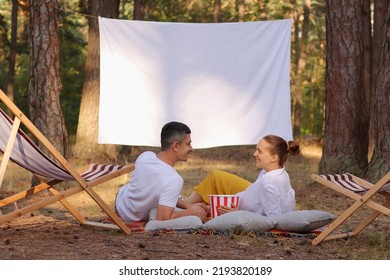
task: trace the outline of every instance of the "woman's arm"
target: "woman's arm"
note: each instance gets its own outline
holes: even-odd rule
[[[281,203],[282,205],[281,197],[280,193],[271,185],[266,185],[263,189],[261,197],[260,197],[263,210],[265,216],[273,216],[280,215],[281,213]]]

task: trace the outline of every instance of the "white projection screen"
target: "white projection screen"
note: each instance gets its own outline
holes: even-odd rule
[[[219,146],[246,145],[256,144],[261,137],[270,134],[276,134],[288,140],[292,139],[290,99],[290,56],[291,20],[236,23],[171,23],[108,19],[99,17],[100,37],[100,97],[98,142],[104,144],[116,144],[142,146],[160,146],[160,133],[163,125],[171,120],[186,123],[192,130],[191,136],[193,148],[206,148]]]

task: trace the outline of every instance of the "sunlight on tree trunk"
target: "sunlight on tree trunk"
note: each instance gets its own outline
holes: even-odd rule
[[[12,101],[14,98],[15,75],[16,54],[17,52],[17,29],[18,23],[17,25],[18,9],[18,0],[13,0],[12,3],[12,10],[11,31],[10,49],[9,60],[8,74],[7,91],[7,95]]]
[[[302,112],[304,89],[305,74],[307,51],[306,52],[307,47],[310,18],[311,0],[305,0],[303,4],[303,19],[301,25],[303,27],[299,30],[299,20],[300,16],[298,13],[295,19],[295,34],[297,34],[295,37],[296,54],[295,52],[296,60],[295,88],[294,103],[294,107],[293,114],[294,112],[293,123],[293,137],[299,139],[301,135],[300,135]],[[301,32],[301,36],[297,35]]]

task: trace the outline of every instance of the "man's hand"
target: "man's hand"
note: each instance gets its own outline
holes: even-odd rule
[[[192,215],[198,216],[203,222],[206,220],[207,216],[207,206],[202,203],[195,203],[197,204],[192,204],[186,209],[189,210]]]

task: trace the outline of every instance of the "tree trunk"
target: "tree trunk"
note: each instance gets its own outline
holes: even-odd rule
[[[258,8],[259,20],[268,20],[268,16],[266,6],[265,0],[258,0]]]
[[[133,16],[134,20],[144,20],[145,18],[145,12],[146,4],[146,0],[134,0],[134,9]],[[130,155],[138,155],[139,153],[139,147],[137,146],[127,146],[123,145],[121,149],[121,153],[126,153]]]
[[[303,18],[301,32],[301,38],[299,41],[299,36],[295,36],[297,41],[295,43],[297,47],[295,48],[296,52],[296,65],[294,105],[293,132],[294,137],[300,139],[300,134],[302,113],[302,109],[304,93],[304,86],[303,86],[305,78],[306,59],[307,55],[306,50],[307,48],[310,19],[311,1],[309,0],[305,0],[303,6]],[[299,33],[299,24],[295,24],[297,30],[294,32]],[[299,13],[296,18],[299,23]]]
[[[120,10],[120,12],[121,18],[125,18],[125,9],[127,0],[120,0],[120,7],[121,5]]]
[[[214,22],[218,23],[219,22],[221,21],[221,0],[214,0],[214,5],[213,12]]]
[[[75,150],[75,154],[81,157],[91,157],[104,153],[113,159],[116,153],[114,145],[99,145],[97,141],[98,133],[98,115],[99,107],[100,85],[100,52],[99,35],[98,16],[113,18],[118,18],[119,12],[119,0],[112,1],[96,0],[89,0],[89,7],[90,13],[93,17],[88,17],[89,23],[88,44],[85,71],[85,76],[80,107],[80,111],[78,124]]]
[[[370,84],[371,80],[371,45],[372,41],[371,26],[371,21],[370,4],[371,0],[363,0],[363,48],[364,56],[363,60],[364,78],[363,80],[365,97],[366,97],[368,108],[370,108],[370,104],[371,88]]]
[[[325,130],[323,152],[319,167],[320,173],[335,173],[348,172],[362,176],[365,172],[368,164],[367,160],[368,144],[368,119],[367,106],[363,86],[363,48],[362,29],[363,13],[362,0],[327,0],[327,40],[326,55],[327,59],[326,80],[326,95]]]
[[[134,8],[133,19],[136,20],[144,20],[145,14],[145,8],[146,0],[134,0]]]
[[[236,0],[237,12],[238,17],[238,21],[241,22],[244,20],[245,12],[245,0]]]
[[[375,142],[374,136],[375,134],[375,130],[373,120],[374,109],[373,109],[375,98],[375,94],[378,71],[379,59],[381,50],[382,38],[382,29],[384,21],[385,11],[388,4],[389,0],[374,0],[374,16],[373,31],[371,43],[371,50],[370,89],[370,93],[368,98],[368,102],[370,111],[369,139],[369,155],[371,155],[374,148]]]
[[[14,95],[15,73],[16,56],[17,50],[17,29],[18,23],[17,25],[18,9],[18,0],[13,0],[12,3],[12,10],[11,31],[10,51],[9,58],[9,68],[8,72],[7,91],[7,96],[12,100],[14,99]]]
[[[374,96],[375,92],[376,82],[378,70],[380,51],[382,44],[382,29],[384,22],[384,18],[386,10],[389,0],[374,0],[374,22],[373,26],[372,47],[372,52],[371,75],[371,96]],[[371,101],[370,104],[374,104]]]
[[[30,66],[29,89],[29,109],[31,119],[37,127],[52,143],[60,152],[66,156],[67,152],[68,137],[60,105],[60,95],[62,87],[60,76],[60,68],[58,10],[59,6],[57,0],[44,0],[40,1],[30,0]]]
[[[370,162],[366,178],[367,177],[370,181],[375,182],[383,176],[387,172],[390,170],[390,110],[389,112],[390,104],[390,60],[390,4],[387,3],[382,35],[382,46],[380,55],[376,88],[373,110],[372,114],[375,134],[374,135],[375,143],[373,156]]]

